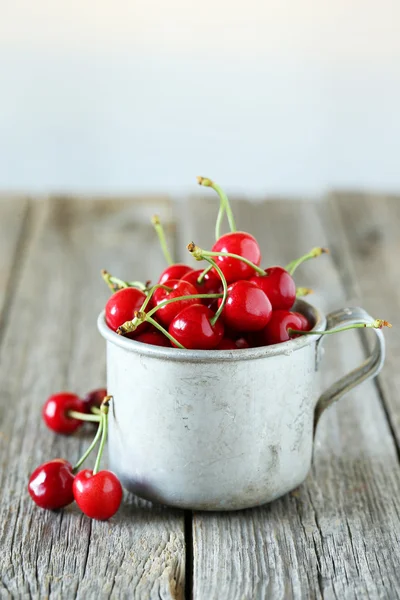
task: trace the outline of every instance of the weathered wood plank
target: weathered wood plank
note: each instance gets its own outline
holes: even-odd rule
[[[343,249],[339,256],[340,262],[338,266],[349,295],[359,302],[363,302],[366,308],[372,315],[389,320],[395,328],[386,336],[387,344],[387,355],[386,364],[379,378],[380,388],[393,430],[400,449],[400,373],[398,367],[398,358],[400,354],[400,339],[398,333],[400,321],[400,197],[362,194],[337,193],[330,196],[330,210],[328,216],[332,223],[336,224],[338,232],[333,241]]]
[[[399,598],[400,581],[398,567],[400,557],[399,532],[400,518],[400,484],[399,467],[394,444],[375,386],[371,382],[365,384],[327,412],[321,420],[317,434],[314,468],[304,484],[296,491],[269,505],[238,513],[216,514],[199,513],[194,516],[193,532],[194,542],[194,600],[230,599],[342,598]],[[278,201],[259,205],[243,203],[235,206],[238,225],[256,235],[262,248],[265,265],[284,264],[316,245],[326,245],[331,233],[324,230],[313,203]],[[325,257],[308,263],[299,270],[296,278],[299,284],[314,288],[316,292],[310,301],[327,311],[346,305],[346,295],[333,260]],[[330,338],[326,345],[326,352],[319,378],[319,389],[326,389],[326,385],[363,360],[363,349],[357,335],[352,332]],[[213,226],[216,209],[212,200],[207,197],[186,208],[182,205],[178,212],[182,220],[181,246],[192,238],[200,245],[209,246],[213,240]]]
[[[26,248],[26,228],[29,220],[28,211],[28,200],[21,198],[10,198],[0,197],[0,229],[1,233],[0,238],[0,336],[3,329],[5,318],[2,311],[6,311],[6,307],[11,301],[15,285],[18,279],[18,273]]]
[[[169,204],[163,199],[143,202],[83,202],[58,199],[34,206],[34,223],[28,257],[21,274],[18,290],[8,313],[0,354],[1,408],[0,442],[2,499],[0,511],[0,595],[16,597],[91,598],[183,598],[185,558],[183,513],[155,506],[128,495],[116,516],[107,523],[90,521],[73,505],[58,513],[43,511],[34,506],[26,492],[27,478],[36,465],[55,456],[68,457],[73,463],[92,438],[88,432],[69,438],[54,435],[45,428],[40,417],[41,405],[49,394],[59,389],[71,389],[80,393],[105,383],[105,346],[96,329],[96,318],[109,294],[98,273],[102,266],[123,277],[141,279],[157,276],[164,262],[147,218],[157,211],[171,224]]]

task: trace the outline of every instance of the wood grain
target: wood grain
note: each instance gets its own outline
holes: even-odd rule
[[[157,276],[163,265],[163,259],[148,221],[150,214],[158,211],[167,223],[171,223],[169,203],[162,199],[149,199],[145,202],[114,201],[94,202],[59,198],[32,206],[32,228],[29,247],[12,304],[8,311],[0,353],[0,378],[1,384],[0,415],[1,497],[0,518],[0,597],[101,598],[182,599],[185,574],[184,513],[155,506],[127,494],[122,509],[108,523],[90,521],[73,505],[58,513],[43,512],[30,501],[26,489],[29,474],[38,464],[57,456],[68,457],[73,463],[92,438],[89,430],[68,438],[51,434],[41,422],[40,409],[47,396],[56,390],[69,389],[82,393],[105,382],[105,346],[96,329],[96,318],[109,294],[98,273],[103,266],[121,277],[144,279]]]
[[[370,313],[379,318],[385,318],[393,324],[393,329],[386,335],[387,351],[386,364],[379,378],[380,390],[399,449],[400,447],[400,373],[398,366],[398,358],[400,354],[400,338],[398,332],[400,324],[400,198],[385,195],[348,193],[331,194],[329,201],[329,212],[328,217],[336,229],[335,241],[343,250],[340,255],[339,269],[348,294],[358,302],[363,302]]]
[[[314,466],[306,482],[297,490],[270,505],[251,510],[228,514],[196,513],[193,524],[194,556],[193,588],[195,600],[218,599],[240,600],[302,598],[398,598],[400,589],[399,564],[400,487],[399,466],[394,443],[375,384],[369,382],[351,393],[322,417],[317,434]],[[242,202],[234,204],[238,225],[256,235],[262,247],[265,265],[284,264],[316,245],[325,245],[334,232],[324,228],[314,203],[277,201],[255,205]],[[327,312],[347,304],[346,292],[335,264],[335,252],[332,260],[326,257],[307,263],[297,273],[297,284],[314,288],[316,292],[309,300]],[[320,390],[363,360],[364,350],[358,336],[352,332],[329,338],[318,384]],[[190,240],[206,247],[212,244],[216,209],[214,200],[206,196],[202,199],[176,211],[182,222],[181,247]]]
[[[6,318],[5,314],[12,299],[13,294],[18,281],[20,268],[24,258],[28,240],[29,217],[27,200],[23,198],[15,198],[0,197],[0,226],[1,230],[0,241],[0,339],[4,328],[4,323]]]

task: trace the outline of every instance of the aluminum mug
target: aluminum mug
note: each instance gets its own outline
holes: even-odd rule
[[[300,337],[278,345],[229,351],[186,350],[153,346],[119,336],[107,327],[103,311],[97,320],[100,332],[107,341],[107,390],[113,397],[109,418],[109,466],[118,476],[125,488],[146,499],[179,508],[202,510],[238,510],[267,503],[294,489],[305,480],[311,466],[314,432],[320,416],[325,409],[358,384],[378,374],[383,364],[385,351],[383,333],[376,329],[376,345],[371,355],[362,365],[335,383],[317,400],[314,389],[315,373],[319,363],[324,336],[312,335]],[[374,320],[361,308],[344,308],[325,316],[306,302],[298,300],[295,308],[306,316],[317,332],[356,322],[370,323]]]

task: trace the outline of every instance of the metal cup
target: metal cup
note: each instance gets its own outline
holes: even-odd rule
[[[98,329],[107,342],[107,390],[114,397],[109,420],[109,465],[127,489],[148,500],[182,508],[201,510],[238,510],[270,502],[296,487],[304,481],[310,469],[315,428],[323,411],[359,383],[378,374],[383,364],[385,352],[384,338],[380,330],[376,330],[376,345],[370,357],[359,367],[335,383],[317,400],[315,393],[315,372],[319,364],[324,336],[313,335],[300,337],[278,345],[251,349],[215,351],[185,350],[152,346],[119,336],[107,327],[103,311],[98,318]],[[373,319],[361,308],[344,308],[325,316],[306,302],[298,300],[295,308],[304,314],[317,332],[356,322],[370,323]]]

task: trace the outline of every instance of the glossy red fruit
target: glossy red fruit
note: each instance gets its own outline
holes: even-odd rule
[[[295,302],[296,296],[296,285],[291,275],[286,270],[276,265],[265,270],[266,275],[264,276],[255,275],[250,280],[266,293],[271,303],[273,310],[282,309],[290,310]]]
[[[169,333],[187,349],[202,349],[207,350],[215,348],[223,338],[224,328],[220,318],[213,326],[210,321],[214,316],[212,310],[202,304],[195,304],[184,309],[174,318],[169,327]]]
[[[300,329],[303,331],[309,331],[311,328],[311,326],[309,322],[305,316],[301,313],[292,311],[294,312],[292,313],[299,316],[299,317],[302,322],[302,326]]]
[[[166,284],[171,280],[178,280],[182,278],[186,274],[190,273],[194,269],[186,264],[177,263],[168,266],[161,274],[158,281],[159,284]]]
[[[181,279],[190,283],[194,286],[199,294],[217,294],[222,292],[222,285],[221,278],[216,274],[212,270],[206,273],[201,283],[197,281],[199,277],[203,272],[201,268],[200,270],[192,271],[185,274]],[[214,300],[210,299],[203,299],[202,302],[203,304],[208,305]]]
[[[236,346],[238,349],[242,349],[249,348],[250,346],[250,344],[248,340],[243,337],[239,337],[235,342]]]
[[[259,246],[256,240],[251,234],[244,232],[231,232],[220,237],[215,243],[212,248],[212,252],[227,252],[243,256],[257,266],[260,266],[261,254]],[[254,275],[254,269],[238,259],[220,256],[213,258],[221,269],[228,283],[247,279]]]
[[[92,407],[96,408],[100,408],[100,407],[105,396],[107,396],[107,390],[104,388],[98,388],[89,392],[84,396],[83,401],[85,405],[85,412],[90,413]],[[97,428],[97,424],[96,425]]]
[[[63,459],[55,459],[38,466],[30,477],[28,485],[28,490],[31,497],[38,506],[45,509],[54,510],[61,508],[69,504],[74,501],[73,490],[74,477],[71,463]]]
[[[106,304],[105,311],[106,324],[115,332],[124,322],[133,320],[136,311],[139,311],[146,297],[146,295],[140,290],[132,287],[130,288],[124,288],[114,293],[109,299]],[[134,337],[140,334],[148,327],[148,323],[144,322],[128,337]]]
[[[171,347],[171,344],[167,337],[158,331],[148,331],[141,334],[135,338],[135,340],[144,343],[164,347]]]
[[[171,300],[180,296],[195,295],[198,293],[195,287],[191,284],[183,280],[170,280],[168,283],[168,287],[172,288],[171,293],[161,288],[155,290],[153,297],[153,301],[155,306],[167,300]],[[185,308],[200,302],[196,299],[189,299],[179,301],[173,302],[157,310],[154,315],[160,323],[166,327],[171,323],[175,316]]]
[[[218,350],[236,350],[238,349],[234,340],[231,339],[226,337],[223,337],[219,344],[217,345],[215,349]]]
[[[243,332],[258,331],[264,328],[271,317],[272,311],[271,303],[265,293],[253,282],[244,280],[240,280],[228,286],[228,296],[221,315],[225,324],[230,328],[234,330]],[[223,301],[220,299],[219,304]]]
[[[262,346],[276,344],[288,341],[295,336],[289,336],[288,329],[303,330],[304,321],[301,315],[294,312],[290,312],[286,310],[277,310],[272,312],[272,315],[268,324],[257,336],[258,344]]]
[[[103,470],[94,475],[92,470],[85,469],[79,472],[75,477],[73,484],[73,494],[76,502],[84,514],[91,518],[99,520],[106,520],[112,517],[117,511],[121,503],[123,493],[121,483],[115,474],[107,470]]]
[[[57,433],[64,434],[71,434],[83,424],[83,421],[68,417],[68,411],[86,412],[86,407],[84,402],[78,395],[68,392],[60,392],[49,397],[43,407],[42,414],[44,421],[49,428]]]

